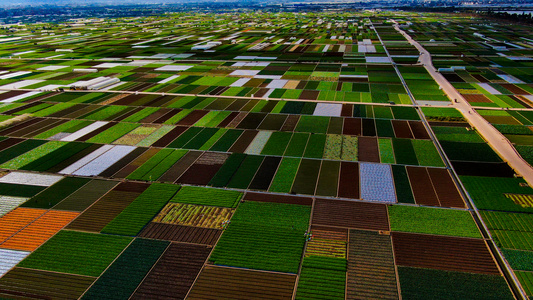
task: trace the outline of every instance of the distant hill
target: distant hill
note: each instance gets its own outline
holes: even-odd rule
[[[111,0],[45,0],[0,0],[0,6],[29,6],[52,5],[115,5],[119,4],[117,1]],[[218,0],[214,1],[210,0],[121,0],[120,4],[146,4],[169,3],[180,3],[203,2],[229,2],[227,3],[236,2],[249,2],[251,1],[225,0]]]

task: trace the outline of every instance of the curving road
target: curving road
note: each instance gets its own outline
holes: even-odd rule
[[[505,137],[480,115],[475,111],[472,107],[462,96],[447,80],[444,76],[437,71],[433,65],[430,53],[414,40],[406,33],[400,29],[398,24],[395,22],[393,27],[405,37],[410,44],[416,47],[421,54],[419,60],[437,83],[439,84],[450,99],[454,99],[452,106],[459,110],[473,127],[477,130],[495,151],[514,169],[516,173],[522,176],[529,186],[533,187],[533,168],[520,156],[512,145]]]

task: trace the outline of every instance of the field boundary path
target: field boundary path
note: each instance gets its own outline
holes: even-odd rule
[[[393,27],[404,36],[411,45],[415,46],[420,53],[420,61],[433,78],[442,88],[449,98],[455,100],[452,106],[459,110],[473,127],[478,131],[489,144],[518,174],[522,176],[529,186],[533,187],[533,167],[528,164],[517,152],[510,142],[496,129],[472,108],[472,107],[454,87],[446,80],[444,76],[437,71],[433,65],[430,53],[404,31],[399,28],[399,24],[395,22]]]

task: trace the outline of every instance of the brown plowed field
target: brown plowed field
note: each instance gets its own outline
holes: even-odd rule
[[[427,172],[426,168],[418,167],[406,166],[406,168],[411,185],[414,197],[417,204],[433,206],[440,206],[440,203],[438,199],[434,189],[430,178]]]
[[[206,266],[193,287],[187,299],[241,299],[245,300],[254,299],[270,299],[275,300],[292,299],[293,290],[295,285],[296,275],[284,274],[222,267],[214,266]]]
[[[345,118],[344,120],[343,133],[345,135],[356,135],[358,136],[362,135],[362,120],[359,118]]]
[[[132,115],[137,113],[143,109],[143,107],[137,107],[131,110],[130,110],[116,118],[112,119],[115,121],[119,122],[131,116]]]
[[[500,84],[502,87],[508,90],[512,93],[514,94],[525,95],[529,95],[531,94],[521,88],[513,84],[502,84],[504,83]]]
[[[316,199],[312,219],[312,225],[319,225],[334,226],[338,227],[359,229],[376,230],[389,230],[389,224],[386,205],[380,204],[338,200],[320,199]]]
[[[305,90],[304,90],[299,97],[299,99],[315,100],[317,99],[319,95],[319,91]]]
[[[171,109],[167,108],[162,108],[158,110],[150,115],[139,121],[141,123],[153,123],[160,118],[171,111]]]
[[[492,103],[492,101],[485,96],[481,94],[462,94],[463,98],[465,98],[466,101],[470,103]]]
[[[173,182],[185,173],[190,166],[201,156],[202,152],[196,151],[190,151],[181,158],[181,159],[168,169],[159,179],[159,181],[168,182]]]
[[[209,182],[219,170],[222,166],[222,164],[213,164],[211,165],[195,163],[189,167],[187,171],[175,182],[177,183],[184,184],[203,185],[207,185]]]
[[[440,203],[444,207],[449,207],[466,208],[465,202],[463,200],[457,188],[452,179],[448,170],[439,168],[427,168],[428,173],[430,177]]]
[[[410,127],[415,139],[430,139],[430,137],[427,131],[422,122],[416,121],[408,121]]]
[[[313,235],[313,238],[320,239],[335,240],[342,241],[346,242],[348,239],[348,230],[343,228],[339,228],[324,226],[316,225],[312,225],[311,227],[311,231]]]
[[[260,113],[250,112],[237,126],[236,128],[243,129],[256,129],[266,116],[268,114],[264,113]],[[251,102],[254,100],[250,101]]]
[[[359,182],[359,167],[358,163],[348,162],[341,162],[340,175],[338,191],[338,196],[340,197],[357,199],[360,197]]]
[[[240,99],[233,99],[234,101],[224,110],[237,111],[237,112],[239,111],[249,102],[248,100]],[[258,79],[262,81],[264,80],[260,79]],[[254,79],[250,80],[253,81]],[[251,81],[247,82],[250,83],[250,82]],[[267,89],[266,89],[267,91],[269,90]],[[246,114],[247,110],[245,113]],[[241,119],[242,121],[242,118]]]
[[[465,204],[459,192],[457,187],[454,183],[448,170],[440,168],[430,168],[406,166],[407,171],[416,203],[424,205],[435,206],[449,207],[466,208]]]
[[[206,246],[194,245],[180,244],[172,243],[154,266],[137,289],[130,299],[184,299],[210,253],[212,249]]]
[[[19,107],[8,110],[3,113],[7,114],[11,115],[24,110],[38,105],[42,103],[42,102],[37,101],[32,103],[23,105]],[[1,95],[3,95],[2,93]]]
[[[53,123],[52,121],[48,126],[38,128],[38,129],[33,131],[29,134],[25,135],[25,137],[30,138],[31,138],[48,130],[55,127],[65,123],[69,121],[68,120],[60,119],[55,119]]]
[[[168,95],[164,96],[160,96],[152,100],[147,101],[143,101],[142,100],[143,104],[135,104],[137,105],[153,107],[165,107],[167,103],[175,99],[176,99],[176,97],[171,95]],[[173,111],[182,111],[179,109],[173,109]]]
[[[139,193],[139,194],[145,191],[150,185],[149,183],[131,182],[123,182],[114,188],[114,191],[129,192],[135,193]]]
[[[139,100],[144,97],[146,96],[142,94],[131,94],[113,103],[115,105],[130,105],[134,102]]]
[[[248,113],[249,112],[239,112],[226,126],[226,127],[231,128],[236,128],[237,125],[245,118]],[[241,105],[241,107],[239,109],[243,107]],[[237,100],[236,103],[238,102]]]
[[[490,83],[490,81],[481,75],[477,74],[472,74],[472,76],[480,82],[485,83]],[[464,80],[462,81],[458,81],[460,82],[464,82]]]
[[[77,118],[87,114],[94,111],[100,107],[101,106],[93,105],[88,105],[71,113],[70,113],[63,116],[61,117],[68,118]]]
[[[391,123],[392,123],[395,135],[398,138],[407,138],[411,139],[414,138],[411,132],[411,130],[407,121],[396,120],[392,120]]]
[[[255,97],[263,97],[263,95],[265,95],[269,90],[270,89],[263,88],[259,88],[259,90],[258,91],[254,93]],[[250,81],[255,80],[253,79],[249,81],[244,85],[245,87],[250,85]]]
[[[0,131],[0,136],[5,136],[10,135],[15,132],[24,128],[40,122],[44,120],[44,118],[31,118],[31,119],[21,122],[23,123],[18,123],[6,129]]]
[[[281,157],[276,157],[268,156],[264,158],[264,159],[261,165],[257,171],[255,175],[248,188],[252,190],[268,190],[269,187],[274,177],[279,165],[281,161]]]
[[[399,265],[404,266],[437,269],[451,271],[456,271],[487,274],[499,274],[499,271],[484,241],[480,239],[465,238],[407,233],[393,232],[392,237],[396,262]]]
[[[156,154],[160,151],[160,149],[154,148],[150,148],[127,165],[113,175],[113,178],[125,178],[134,171]]]
[[[359,146],[358,153],[359,161],[366,162],[373,162],[380,163],[380,155],[378,146],[378,142],[377,138],[371,137],[358,137]]]
[[[347,282],[347,295],[346,299],[398,299],[398,291],[394,264],[394,260],[390,236],[386,235],[381,235],[375,232],[354,230],[350,230],[349,236]]]
[[[344,104],[342,105],[341,116],[344,117],[352,117],[353,113],[353,105],[351,104]]]
[[[188,127],[182,126],[177,126],[151,145],[154,147],[165,147],[168,145],[180,135],[188,129]]]
[[[56,117],[61,118],[75,112],[88,106],[87,104],[77,104],[71,107],[60,111],[52,114],[48,115],[48,117]]]
[[[50,117],[55,117],[62,118],[67,116],[71,114],[75,114],[75,113],[88,107],[90,106],[87,104],[77,104],[69,108],[65,109],[53,114],[47,116]]]
[[[7,92],[0,94],[0,100],[4,100],[7,99],[24,94],[27,91],[7,91]]]
[[[186,226],[151,222],[147,225],[139,235],[141,237],[156,239],[179,242],[207,245],[215,245],[223,230]]]
[[[221,153],[204,152],[183,174],[175,183],[182,183],[200,185],[207,185],[212,178],[218,171],[222,166],[229,155]]]
[[[293,132],[299,120],[300,116],[296,115],[289,115],[282,127],[281,130],[282,131],[286,131]]]
[[[2,151],[10,147],[25,141],[24,139],[14,138],[7,138],[7,139],[0,141],[0,151]]]
[[[99,232],[112,220],[119,214],[145,190],[149,186],[148,184],[130,183],[122,183],[95,203],[85,211],[75,220],[67,226],[68,229],[86,231]],[[128,192],[123,190],[128,188]]]
[[[469,123],[467,122],[455,122],[437,121],[430,121],[429,123],[431,127],[439,126],[458,127],[465,127],[469,128],[471,127]]]
[[[36,270],[19,268],[14,268],[0,279],[0,298],[15,299],[77,299],[92,283],[97,278],[91,277]]]
[[[260,130],[264,130],[279,131],[285,122],[287,118],[287,115],[275,114],[269,114],[258,127],[257,129]],[[270,102],[268,103],[272,103],[274,102]]]
[[[181,125],[188,126],[192,125],[195,123],[208,113],[208,111],[202,110],[194,110],[178,122],[177,125]]]
[[[225,127],[232,122],[235,117],[240,113],[237,112],[231,112],[222,122],[218,124],[218,127],[222,127],[221,128]]]
[[[174,109],[163,115],[159,118],[153,121],[152,123],[159,124],[163,124],[163,123],[177,114],[181,111],[183,111],[180,109]]]
[[[17,131],[12,133],[11,136],[22,137],[29,136],[27,135],[32,135],[33,132],[42,130],[44,128],[48,128],[52,125],[57,123],[58,121],[59,120],[49,118],[35,124],[27,126]]]
[[[160,149],[154,148],[150,148],[145,152],[131,162],[126,166],[119,171],[115,173],[113,177],[118,178],[125,178],[142,165],[159,152]]]
[[[229,150],[228,152],[242,153],[246,150],[249,145],[253,140],[258,133],[258,131],[254,130],[245,130]]]

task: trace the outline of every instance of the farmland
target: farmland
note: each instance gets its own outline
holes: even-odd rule
[[[497,150],[485,127],[492,129],[502,143],[508,143],[525,167],[533,162],[533,45],[533,32],[530,27],[457,15],[393,11],[289,12],[284,10],[211,13],[189,11],[156,16],[73,19],[62,22],[2,24],[0,40],[0,298],[82,299],[506,299],[533,297],[533,191],[527,175],[519,172],[505,154]],[[420,60],[420,51],[395,29],[396,25],[428,51],[436,70],[466,102],[459,104]],[[482,127],[471,121],[474,115],[484,122]]]

